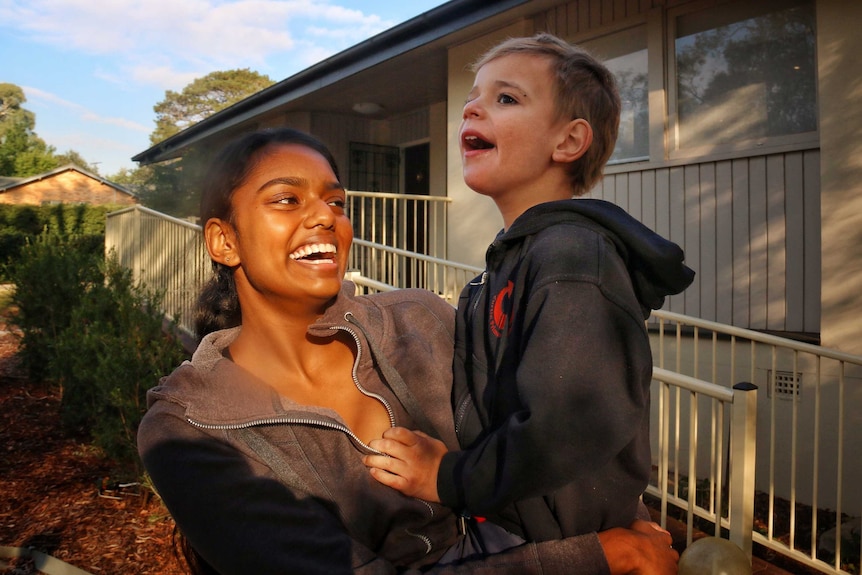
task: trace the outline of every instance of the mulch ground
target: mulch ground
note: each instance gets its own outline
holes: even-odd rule
[[[35,549],[95,575],[179,575],[185,572],[172,551],[173,522],[158,499],[136,485],[121,484],[114,479],[112,465],[82,439],[63,434],[59,424],[59,390],[27,380],[17,361],[18,340],[0,317],[0,546]],[[29,575],[38,573],[32,559],[0,557],[0,573],[7,575]]]

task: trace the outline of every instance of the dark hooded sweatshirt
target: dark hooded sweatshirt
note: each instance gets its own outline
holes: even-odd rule
[[[629,525],[635,517],[639,499],[650,477],[649,402],[652,362],[645,321],[651,310],[662,307],[666,295],[679,293],[693,281],[694,272],[683,264],[684,252],[675,244],[663,239],[615,205],[601,200],[577,199],[542,203],[524,213],[490,245],[486,255],[486,272],[463,289],[458,306],[453,398],[456,428],[462,451],[449,452],[443,459],[438,476],[438,491],[443,503],[466,514],[483,515],[529,540],[541,541]]]

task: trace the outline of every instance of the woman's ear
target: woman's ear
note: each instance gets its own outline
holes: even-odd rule
[[[240,264],[240,257],[237,249],[236,235],[232,226],[227,222],[218,218],[211,218],[206,223],[204,227],[204,236],[207,249],[212,260],[219,263],[232,267]]]
[[[552,158],[554,161],[562,163],[571,163],[583,156],[589,148],[592,142],[593,136],[593,131],[591,125],[585,120],[580,118],[568,122],[563,133],[563,137],[555,149]]]

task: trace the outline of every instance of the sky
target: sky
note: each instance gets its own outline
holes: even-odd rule
[[[35,133],[60,154],[74,149],[103,176],[110,176],[122,169],[138,167],[130,158],[150,147],[149,137],[155,128],[154,105],[163,100],[168,89],[179,93],[189,83],[214,71],[249,68],[278,82],[342,50],[446,2],[439,0],[159,0],[0,0],[0,83],[12,83],[22,88],[27,101],[21,106],[36,115]]]

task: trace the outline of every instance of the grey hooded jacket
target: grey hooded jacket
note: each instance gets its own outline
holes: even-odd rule
[[[350,573],[399,573],[428,568],[460,538],[457,517],[445,507],[405,496],[373,480],[360,458],[372,451],[353,434],[335,411],[297,404],[279,395],[224,356],[227,347],[242,327],[210,334],[203,339],[191,361],[182,365],[148,393],[148,410],[139,428],[138,443],[143,463],[176,522],[198,553],[221,574]],[[344,330],[356,341],[355,385],[387,405],[393,425],[418,428],[443,440],[451,448],[457,447],[450,404],[454,309],[435,295],[418,289],[355,297],[353,284],[348,281],[324,317],[309,328],[309,334],[328,338]],[[563,573],[580,563],[579,573],[607,574],[608,568],[597,537],[593,535],[541,545],[527,544],[489,558],[431,569],[438,573],[477,573],[491,568],[496,573]]]

